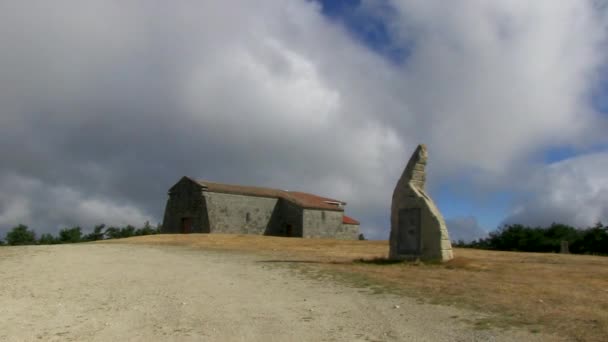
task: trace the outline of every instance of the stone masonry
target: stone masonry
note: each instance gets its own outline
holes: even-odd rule
[[[425,145],[419,145],[413,154],[395,188],[392,198],[390,244],[389,258],[395,260],[431,260],[446,261],[453,258],[452,247],[445,222],[437,207],[425,191],[426,176],[425,171],[428,156]]]
[[[162,233],[224,233],[265,235],[312,238],[357,239],[359,232],[359,222],[344,215],[345,202],[306,193],[282,190],[199,181],[184,177],[169,190],[169,198],[166,205]]]

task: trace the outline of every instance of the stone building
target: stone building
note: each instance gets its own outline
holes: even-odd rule
[[[231,233],[313,238],[357,239],[359,234],[359,222],[343,214],[346,202],[306,193],[267,188],[226,184],[195,180],[188,177],[184,177],[170,188],[163,221],[162,233]]]

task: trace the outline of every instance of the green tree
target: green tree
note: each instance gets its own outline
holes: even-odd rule
[[[120,238],[121,237],[121,233],[120,229],[116,227],[110,226],[105,231],[105,236],[110,239]]]
[[[36,243],[35,233],[33,230],[29,230],[27,226],[22,224],[20,224],[13,228],[6,236],[7,243],[10,245],[30,245]]]
[[[582,244],[584,249],[584,253],[591,254],[608,254],[608,228],[603,226],[599,221],[594,227],[586,229],[583,233],[582,240]]]
[[[59,239],[51,234],[42,234],[39,239],[38,242],[39,244],[44,245],[55,244],[60,243]]]
[[[90,241],[104,240],[104,234],[105,224],[100,224],[95,226],[93,232],[83,237],[83,240]]]
[[[135,235],[135,227],[131,225],[128,225],[120,229],[120,237],[123,238],[131,237]]]
[[[149,222],[150,221],[146,221],[144,224],[144,226],[136,230],[135,231],[134,235],[136,236],[145,235],[149,235],[156,234],[156,228],[152,227]]]
[[[81,241],[82,239],[82,232],[80,227],[76,225],[76,227],[62,229],[59,234],[59,240],[63,243],[76,243]]]

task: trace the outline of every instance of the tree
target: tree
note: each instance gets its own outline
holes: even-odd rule
[[[121,237],[121,233],[119,228],[111,226],[105,230],[105,236],[110,239],[119,238]]]
[[[90,241],[104,240],[104,232],[105,224],[100,224],[95,226],[93,232],[83,237],[83,240]]]
[[[363,233],[360,233],[358,236],[358,240],[365,241],[363,240],[367,240],[366,239]]]
[[[59,234],[59,240],[63,243],[73,243],[80,242],[82,238],[82,232],[80,226],[75,227],[62,229]]]
[[[44,245],[55,244],[60,243],[59,239],[55,237],[51,234],[42,234],[39,239],[38,242],[39,244]]]
[[[582,244],[584,249],[584,253],[593,254],[608,254],[608,230],[599,223],[595,227],[589,228],[584,231],[582,239]]]
[[[151,226],[149,222],[150,221],[146,221],[143,227],[136,230],[135,231],[134,235],[136,236],[145,235],[151,235],[156,233],[156,229]]]
[[[120,233],[120,237],[124,238],[129,237],[131,237],[135,235],[135,227],[131,225],[127,225],[126,227],[121,228]]]
[[[35,233],[33,230],[29,230],[27,226],[22,224],[20,224],[13,228],[6,236],[7,243],[10,245],[28,245],[36,243]]]

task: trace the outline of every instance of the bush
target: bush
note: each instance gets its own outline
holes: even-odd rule
[[[6,236],[7,243],[10,245],[31,245],[36,243],[35,233],[33,230],[29,230],[28,227],[22,224],[20,224],[13,228]]]

